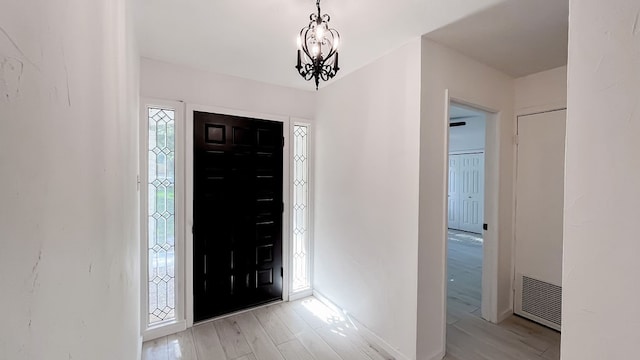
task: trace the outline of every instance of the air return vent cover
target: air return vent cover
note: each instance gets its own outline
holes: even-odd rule
[[[560,330],[561,324],[562,287],[522,275],[521,311],[523,315],[531,318],[555,329]]]

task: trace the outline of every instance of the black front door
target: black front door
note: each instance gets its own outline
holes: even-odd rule
[[[282,298],[282,272],[283,162],[283,125],[279,122],[200,112],[194,112],[194,320],[199,321]]]

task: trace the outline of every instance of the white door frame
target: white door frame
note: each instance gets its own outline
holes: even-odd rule
[[[500,138],[499,133],[501,118],[498,110],[464,100],[464,98],[453,95],[451,91],[447,90],[447,105],[444,119],[447,130],[445,164],[449,165],[449,111],[452,102],[477,109],[486,113],[485,157],[484,206],[484,223],[488,224],[488,230],[483,231],[482,295],[481,302],[481,317],[491,322],[496,323],[500,320],[498,314],[498,291],[499,239],[498,235],[499,223],[499,160]],[[447,260],[448,237],[447,232],[448,225],[445,220],[444,229],[444,252],[445,276],[444,282],[448,287]],[[448,194],[448,169],[446,169],[446,179],[444,192]],[[444,298],[445,310],[444,315],[446,318],[447,296],[447,289],[444,290]],[[448,220],[448,200],[445,205],[446,220]]]
[[[194,322],[193,271],[193,206],[194,190],[193,183],[194,135],[193,112],[198,111],[283,122],[283,135],[285,139],[285,145],[283,151],[283,199],[284,205],[282,238],[283,284],[283,301],[289,301],[290,273],[290,220],[291,216],[290,189],[291,178],[290,171],[290,145],[291,141],[290,134],[290,119],[285,116],[250,112],[220,107],[192,104],[186,104],[185,144],[185,157],[184,161],[185,167],[185,225],[184,229],[185,247],[186,323],[187,328],[192,327]]]

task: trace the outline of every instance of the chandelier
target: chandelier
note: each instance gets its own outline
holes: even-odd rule
[[[297,63],[296,68],[301,76],[308,81],[314,78],[317,91],[320,80],[327,81],[335,76],[339,69],[338,62],[338,48],[340,40],[340,34],[334,29],[329,27],[330,16],[327,14],[322,15],[320,8],[320,0],[316,0],[317,12],[310,15],[310,24],[302,29],[298,37]]]

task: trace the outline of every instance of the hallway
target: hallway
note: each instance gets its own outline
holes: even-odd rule
[[[480,235],[453,230],[449,230],[448,254],[447,343],[447,353],[446,360],[558,360],[560,356],[560,333],[517,316],[512,316],[498,325],[483,320],[480,315],[482,266],[482,239]]]

